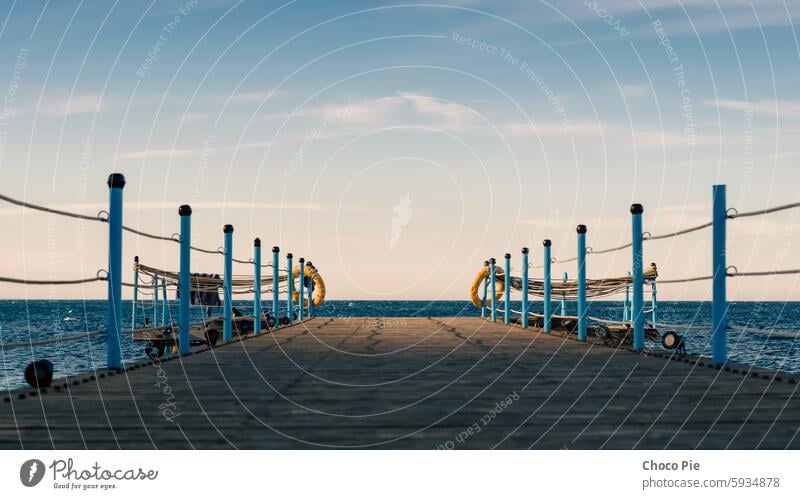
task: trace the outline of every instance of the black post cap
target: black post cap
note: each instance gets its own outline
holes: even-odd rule
[[[543,241],[543,246],[546,247],[550,247],[552,243],[551,244],[551,240],[547,239],[546,239],[544,240]]]
[[[109,188],[124,188],[126,183],[124,175],[120,173],[111,173],[108,178],[107,184]]]
[[[523,247],[521,251],[524,254],[528,254],[529,252],[529,248],[525,247]]]
[[[301,263],[301,264],[305,262],[305,259],[302,257],[299,258],[299,263]]]
[[[496,259],[494,258],[490,258],[490,260],[489,260],[491,264],[495,264],[496,263]]]
[[[254,245],[255,247],[259,247],[261,246],[261,242],[260,238],[255,238],[254,241]]]
[[[134,259],[135,262],[139,262],[139,256],[135,256]]]
[[[286,259],[290,259],[293,258],[293,254],[290,252],[291,253],[287,253],[286,257],[288,258]]]
[[[181,205],[178,211],[180,216],[191,216],[192,212],[191,206],[187,205]]]
[[[584,234],[587,232],[587,228],[585,225],[581,224],[582,225],[578,225],[576,229],[578,234]]]
[[[643,213],[643,207],[641,204],[635,203],[636,204],[632,204],[630,208],[630,212],[633,214],[639,214]]]
[[[484,266],[489,266],[489,261],[487,260],[485,261],[484,262]]]
[[[505,259],[509,259],[511,258],[511,254],[509,253],[505,253],[504,257]]]
[[[278,246],[273,246],[272,251],[274,253],[278,253],[280,250]]]
[[[226,224],[225,226],[224,224],[223,231],[225,233],[231,233],[234,231],[234,227],[232,225],[228,224]]]

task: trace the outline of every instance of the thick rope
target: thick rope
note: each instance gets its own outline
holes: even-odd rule
[[[95,336],[107,334],[104,331],[98,331],[96,332],[84,333],[68,336],[43,340],[9,343],[0,344],[0,349],[5,349],[25,347],[44,345],[71,341],[89,338]]]

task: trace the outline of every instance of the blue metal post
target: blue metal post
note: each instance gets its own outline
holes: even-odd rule
[[[287,253],[287,269],[288,267],[287,275],[288,279],[287,284],[287,312],[288,318],[290,325],[294,320],[293,287],[293,279],[294,281],[293,272],[293,253]]]
[[[135,255],[134,260],[134,279],[133,298],[132,303],[131,326],[132,331],[136,329],[136,309],[138,298],[138,292],[139,270],[139,257]]]
[[[633,346],[634,350],[639,351],[643,349],[645,337],[643,283],[644,285],[643,270],[643,243],[642,220],[643,208],[641,204],[632,204],[630,210],[632,217],[632,307],[631,319],[633,323]]]
[[[314,284],[312,278],[309,282],[307,288],[307,318],[312,318],[312,313]],[[312,262],[308,261],[307,265],[313,269],[314,269]]]
[[[561,313],[562,317],[567,315],[566,306],[566,293],[562,291],[561,306]],[[568,280],[568,272],[564,272],[563,275],[562,281],[565,285],[566,284]]]
[[[272,248],[273,258],[272,262],[273,266],[273,279],[272,283],[273,287],[273,296],[272,311],[275,321],[275,329],[280,328],[279,313],[279,253],[280,249],[277,245]]]
[[[552,320],[551,297],[552,290],[551,279],[551,242],[548,238],[543,241],[544,252],[543,261],[544,266],[543,289],[543,328],[545,333],[550,333],[552,328]]]
[[[578,317],[578,341],[584,341],[587,339],[586,294],[586,264],[585,260],[586,252],[586,247],[585,236],[587,229],[585,225],[577,225],[577,258],[578,274],[577,278],[578,292],[578,301],[577,305],[578,309],[577,313]]]
[[[304,318],[304,311],[305,291],[304,287],[305,283],[305,260],[302,256],[299,260],[299,279],[298,286],[299,284],[298,299],[298,318],[301,322]]]
[[[727,276],[726,255],[726,221],[727,217],[726,194],[726,185],[713,185],[713,192],[713,262],[713,276],[712,329],[712,361],[717,366],[725,364],[727,360],[727,313],[726,280]]]
[[[522,247],[522,298],[521,302],[522,322],[522,328],[528,328],[529,292],[529,284],[528,280],[529,268],[528,260],[529,250],[527,247]]]
[[[628,322],[631,318],[629,313],[630,295],[630,286],[626,286],[625,291],[623,306],[623,322]],[[631,278],[631,272],[627,272],[627,276]]]
[[[652,327],[654,328],[656,327],[657,311],[657,294],[656,283],[654,279],[651,283],[651,298],[652,312]]]
[[[153,295],[153,322],[155,327],[159,326],[158,314],[159,310],[159,300],[158,296],[159,292],[159,277],[156,273],[153,278],[153,289],[152,287]]]
[[[484,318],[487,312],[488,294],[489,278],[488,273],[486,279],[484,279],[483,284],[482,304],[481,311],[481,317]],[[489,265],[489,260],[484,261],[484,266],[488,269]]]
[[[254,318],[254,334],[257,335],[261,333],[261,325],[263,316],[261,292],[262,291],[261,262],[261,242],[260,238],[255,238],[254,243]]]
[[[232,292],[232,247],[233,243],[232,239],[234,229],[232,225],[226,224],[223,229],[224,235],[224,264],[223,287],[224,294],[223,313],[223,340],[225,343],[232,341],[232,317],[233,313]]]
[[[511,256],[508,252],[504,256],[505,260],[504,273],[504,324],[509,324],[510,322],[511,303],[510,296],[511,287],[510,274],[510,262]]]
[[[122,332],[122,302],[121,298],[122,284],[122,245],[123,189],[125,185],[125,179],[122,174],[114,173],[109,176],[107,183],[109,190],[109,214],[108,218],[109,232],[108,275],[107,300],[107,367],[114,369],[121,367],[120,336]]]
[[[189,342],[190,334],[190,310],[191,302],[190,297],[191,277],[190,273],[191,237],[191,218],[192,210],[189,205],[183,205],[179,207],[180,223],[180,253],[179,276],[179,322],[178,326],[179,334],[179,353],[183,355],[190,352],[190,346]]]
[[[169,317],[169,304],[167,294],[167,280],[165,276],[161,281],[162,291],[162,325],[166,325]]]
[[[492,322],[496,322],[497,311],[496,288],[496,274],[495,276],[496,259],[491,257],[490,262],[490,279],[491,301],[492,305],[491,312],[491,318]]]

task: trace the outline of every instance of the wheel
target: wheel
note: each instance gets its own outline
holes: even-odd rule
[[[271,316],[268,316],[266,320],[269,327],[272,328],[276,325],[276,322],[275,317]]]
[[[164,354],[164,346],[163,342],[148,341],[145,347],[145,352],[146,356],[152,359],[156,359],[161,358]]]
[[[281,317],[280,320],[280,324],[282,325],[286,325],[290,324],[290,321],[288,317]]]

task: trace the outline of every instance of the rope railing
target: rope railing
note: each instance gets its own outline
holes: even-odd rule
[[[108,219],[107,212],[103,210],[96,215],[88,215],[49,207],[12,198],[0,193],[0,200],[22,207],[51,214],[73,218],[104,223],[108,223]],[[150,239],[180,243],[180,237],[177,233],[170,236],[164,236],[143,231],[126,225],[122,225],[122,230],[130,233]],[[203,253],[210,254],[224,254],[224,251],[220,248],[213,250],[203,248],[191,245],[190,249]],[[252,258],[247,260],[232,258],[232,261],[244,264],[253,264]],[[272,267],[271,263],[261,265],[266,268]]]
[[[733,219],[750,217],[769,214],[796,208],[800,208],[800,202],[795,202],[764,209],[740,213],[734,208],[730,208],[726,215],[728,219]],[[687,234],[711,227],[713,226],[713,220],[705,223],[676,231],[663,234],[652,235],[648,232],[643,232],[643,241],[649,241],[662,240]],[[593,254],[593,255],[610,253],[626,249],[631,247],[633,243],[628,243],[617,246],[598,250],[587,247],[587,254]],[[555,264],[562,264],[577,261],[577,256],[564,259],[552,259],[551,262]],[[543,268],[543,265],[533,265],[529,268],[536,269]]]

